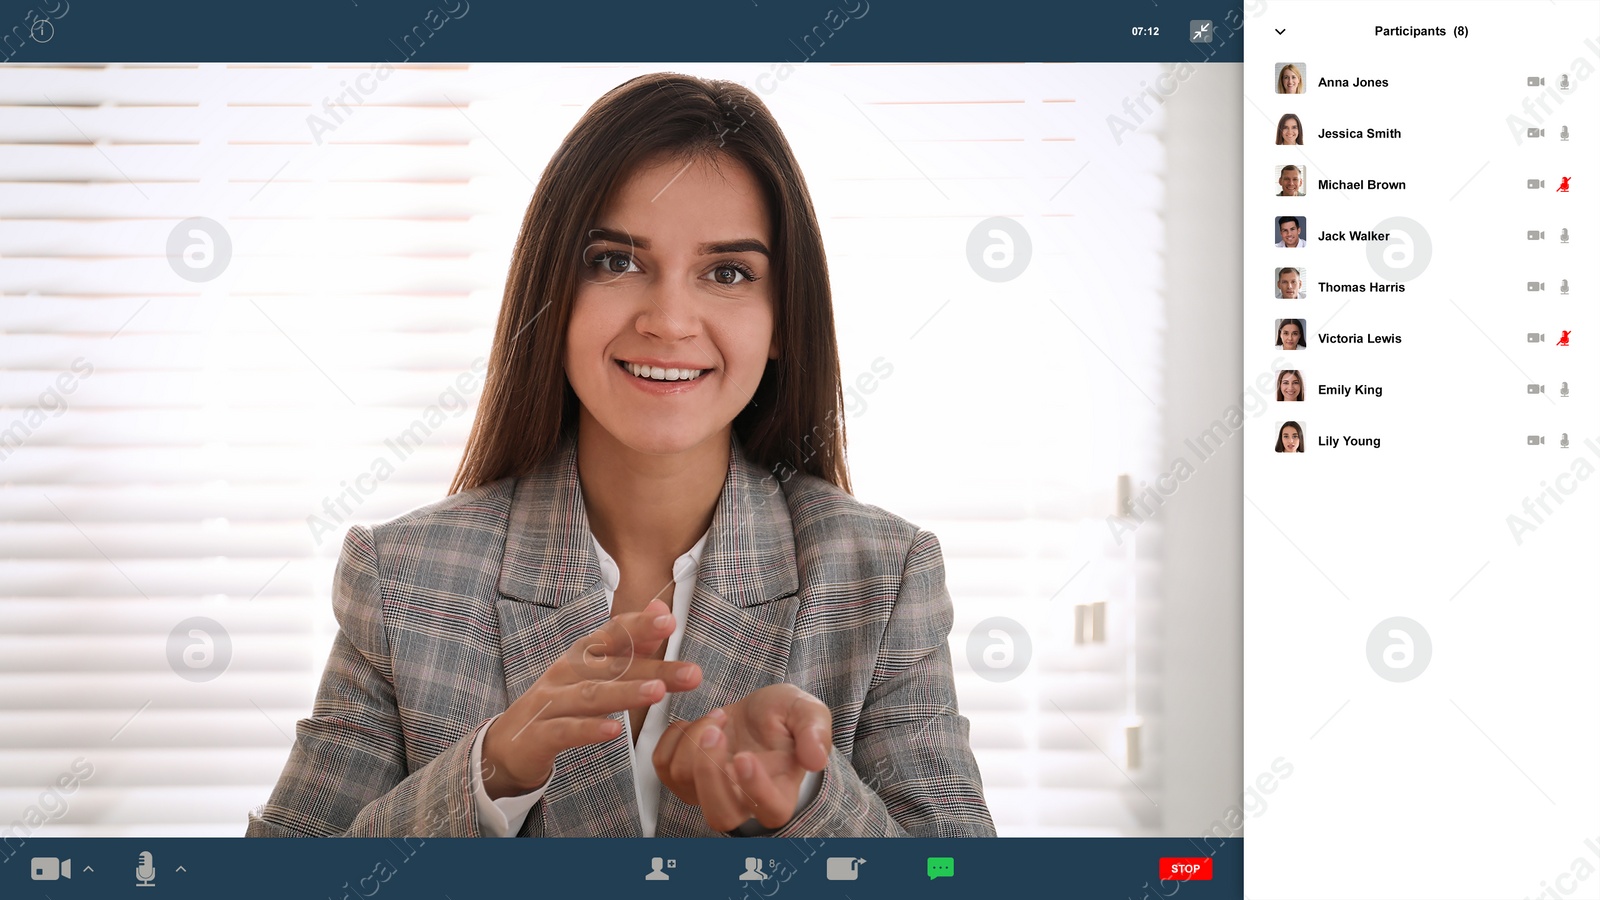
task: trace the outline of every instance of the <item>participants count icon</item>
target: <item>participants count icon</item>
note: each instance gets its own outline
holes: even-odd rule
[[[760,858],[756,857],[746,857],[744,861],[745,867],[745,871],[739,875],[739,880],[744,881],[765,881],[768,877],[762,870],[762,862]]]

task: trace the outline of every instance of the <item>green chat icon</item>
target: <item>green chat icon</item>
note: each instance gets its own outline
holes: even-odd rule
[[[927,862],[927,874],[930,880],[936,879],[940,877],[954,877],[954,857],[928,857]]]

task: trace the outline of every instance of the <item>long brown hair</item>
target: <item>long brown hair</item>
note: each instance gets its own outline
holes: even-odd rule
[[[1300,383],[1300,390],[1299,394],[1296,398],[1297,401],[1305,401],[1305,387],[1304,380],[1301,376],[1298,370],[1289,369],[1278,372],[1276,401],[1286,401],[1283,389],[1283,382],[1284,376],[1291,375]]]
[[[1297,134],[1293,145],[1304,145],[1304,127],[1297,115],[1293,113],[1286,113],[1279,119],[1275,136],[1275,145],[1285,145],[1283,134],[1285,126],[1292,119],[1297,126]]]
[[[737,83],[659,72],[635,78],[609,91],[586,111],[548,162],[526,212],[514,251],[478,411],[450,493],[533,471],[551,459],[576,428],[578,401],[564,374],[563,349],[587,237],[614,191],[640,164],[658,159],[729,158],[746,165],[763,189],[774,234],[775,335],[780,356],[769,361],[750,404],[734,419],[733,428],[748,457],[785,478],[797,470],[851,490],[846,464],[842,387],[826,260],[815,213],[794,153],[764,103]]]

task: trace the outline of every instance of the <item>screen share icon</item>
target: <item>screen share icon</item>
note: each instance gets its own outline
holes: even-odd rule
[[[827,859],[826,879],[837,881],[852,881],[857,880],[860,865],[866,862],[865,858],[855,857],[831,857]]]

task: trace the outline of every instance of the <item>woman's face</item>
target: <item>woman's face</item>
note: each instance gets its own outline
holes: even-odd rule
[[[1285,401],[1299,401],[1301,387],[1300,379],[1295,374],[1285,373],[1280,380],[1280,390]]]
[[[619,443],[638,452],[656,455],[680,453],[712,440],[726,441],[733,420],[752,398],[769,358],[776,358],[769,213],[759,185],[745,166],[724,156],[715,161],[654,160],[628,176],[591,230],[580,260],[582,270],[567,333],[564,360],[566,375],[587,416]]]
[[[1280,328],[1280,338],[1281,346],[1286,350],[1292,350],[1297,349],[1301,338],[1301,330],[1298,323],[1290,321],[1282,324]]]
[[[1284,452],[1299,452],[1299,449],[1301,437],[1299,431],[1293,426],[1286,425],[1282,427],[1280,434],[1282,443],[1284,448]]]
[[[1299,92],[1300,78],[1297,72],[1293,69],[1285,68],[1281,74],[1281,84],[1283,93],[1292,94]]]
[[[1292,145],[1297,143],[1299,139],[1300,126],[1296,119],[1291,118],[1285,120],[1281,129],[1280,136],[1280,144],[1287,145]]]

